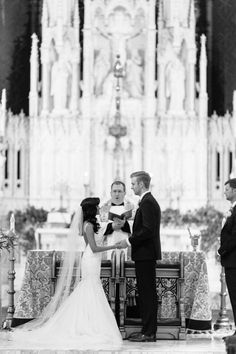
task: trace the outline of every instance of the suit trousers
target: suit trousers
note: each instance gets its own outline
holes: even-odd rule
[[[156,334],[157,328],[157,303],[156,280],[156,260],[142,260],[140,261],[135,261],[135,267],[137,283],[138,296],[139,300],[140,314],[142,321],[142,333],[147,335],[151,335]]]
[[[228,291],[231,304],[233,312],[235,325],[236,327],[236,268],[225,268],[225,275],[226,283]]]

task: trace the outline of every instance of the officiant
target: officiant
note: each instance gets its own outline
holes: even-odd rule
[[[100,212],[101,221],[106,224],[104,235],[105,241],[107,245],[109,245],[115,242],[118,242],[124,239],[127,239],[131,231],[132,225],[132,221],[134,213],[134,205],[130,201],[125,198],[126,192],[126,188],[125,184],[121,181],[116,180],[111,185],[111,189],[110,193],[111,197],[107,202],[102,205]],[[130,215],[128,221],[126,217],[123,218],[115,217],[114,214],[120,215],[127,212],[133,215]],[[128,257],[129,249],[124,249],[126,261]],[[111,251],[107,251],[107,259],[111,259]],[[113,220],[109,220],[110,214],[113,214]],[[118,252],[120,250],[115,250]]]

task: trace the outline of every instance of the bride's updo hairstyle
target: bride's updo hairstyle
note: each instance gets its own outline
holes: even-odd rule
[[[100,227],[99,222],[98,224],[96,216],[97,214],[97,208],[100,202],[100,199],[96,197],[90,197],[83,199],[80,205],[82,207],[83,213],[83,222],[87,221],[91,223],[93,226],[94,232],[97,233]]]

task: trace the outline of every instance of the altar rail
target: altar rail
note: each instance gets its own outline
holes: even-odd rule
[[[101,274],[101,280],[105,293],[116,318],[118,324],[123,338],[128,337],[130,333],[141,330],[141,321],[139,311],[139,298],[137,288],[134,261],[125,261],[125,255],[123,251],[118,254],[113,250],[111,260],[102,261]],[[184,295],[183,288],[184,284],[183,267],[183,254],[179,253],[179,261],[173,264],[156,264],[156,285],[158,301],[158,324],[157,337],[168,339],[185,339]],[[54,253],[52,267],[52,275],[53,289],[60,272],[61,257],[63,255]]]
[[[211,330],[211,312],[208,279],[205,255],[203,252],[162,252],[162,260],[156,263],[158,307],[158,325],[157,338],[185,339],[185,328],[192,330],[206,331]],[[58,251],[51,251],[33,250],[28,252],[23,281],[19,294],[13,321],[13,326],[31,319],[39,317],[43,309],[49,302],[54,292],[64,252]],[[125,261],[123,253],[119,256],[114,251],[111,260],[102,261],[101,278],[105,293],[115,315],[123,337],[128,336],[130,332],[141,327],[138,304],[139,300],[137,291],[134,265],[133,261]]]

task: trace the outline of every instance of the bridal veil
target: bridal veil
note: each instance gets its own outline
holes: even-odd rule
[[[55,313],[70,294],[76,284],[80,281],[81,277],[81,260],[82,252],[84,249],[85,243],[83,237],[83,211],[81,205],[74,215],[70,227],[68,235],[67,249],[63,257],[61,269],[57,279],[56,287],[55,292],[53,296],[48,304],[44,309],[41,314],[39,318],[33,320],[17,328],[22,327],[29,330],[34,329],[40,327],[50,319]]]

